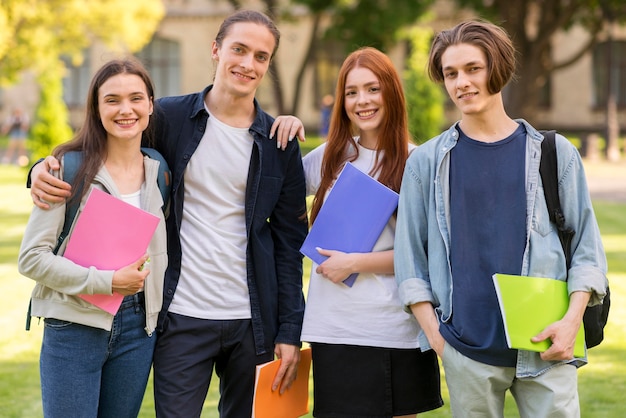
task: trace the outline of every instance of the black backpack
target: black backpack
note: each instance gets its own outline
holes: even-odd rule
[[[557,158],[555,139],[555,131],[540,131],[544,136],[541,146],[542,150],[540,165],[540,173],[544,189],[544,192],[550,219],[557,227],[558,233],[566,259],[567,268],[569,269],[571,262],[571,241],[575,231],[566,225],[564,216],[562,212],[558,191]],[[586,308],[583,319],[584,329],[587,348],[591,348],[598,345],[603,341],[604,335],[604,328],[607,322],[610,306],[610,290],[607,286],[607,291],[602,304]]]

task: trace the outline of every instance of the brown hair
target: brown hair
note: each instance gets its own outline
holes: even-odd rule
[[[227,36],[231,27],[237,23],[255,23],[259,25],[264,26],[271,32],[275,40],[274,50],[272,52],[272,57],[278,48],[280,39],[280,32],[273,21],[266,15],[260,12],[251,10],[239,10],[226,18],[222,23],[219,29],[215,39],[216,44],[221,48],[223,39]]]
[[[369,175],[379,173],[378,181],[394,190],[399,191],[406,160],[408,156],[409,133],[405,98],[400,77],[388,56],[374,48],[366,47],[352,52],[344,61],[339,72],[335,95],[336,100],[332,112],[327,142],[321,168],[321,184],[314,197],[310,222],[314,221],[322,205],[326,193],[347,161],[355,161],[358,157],[358,149],[353,134],[352,124],[345,110],[345,91],[347,75],[352,70],[358,67],[365,68],[373,72],[379,80],[385,109],[385,115],[380,131],[382,135],[378,138],[376,163]]]
[[[441,59],[443,54],[448,47],[464,43],[476,46],[482,50],[486,56],[489,79],[487,85],[490,94],[497,94],[509,82],[514,75],[516,64],[516,53],[515,48],[507,32],[501,27],[485,21],[472,20],[461,23],[451,29],[442,31],[436,35],[431,46],[428,67],[428,72],[431,80],[440,83],[444,82]]]
[[[154,95],[154,88],[153,83],[147,71],[139,61],[133,58],[111,60],[102,66],[93,77],[88,91],[85,120],[82,126],[72,140],[56,147],[53,151],[53,156],[59,159],[66,153],[72,151],[82,151],[82,162],[76,173],[75,178],[80,180],[80,184],[90,184],[106,158],[106,151],[107,133],[100,119],[98,100],[99,89],[108,79],[119,74],[131,74],[139,76],[144,82],[148,96],[152,102]],[[143,134],[142,143],[149,145],[153,142],[153,124],[149,123]],[[77,185],[72,188],[72,194],[69,200],[81,199],[88,188]]]

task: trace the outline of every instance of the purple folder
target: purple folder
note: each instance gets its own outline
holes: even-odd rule
[[[328,258],[319,254],[315,247],[331,250],[337,250],[350,253],[355,252],[371,252],[375,244],[396,208],[398,203],[398,194],[354,166],[348,162],[344,167],[319,212],[300,250],[302,254],[308,257],[319,265]],[[344,280],[345,284],[351,287],[359,274],[355,273]]]

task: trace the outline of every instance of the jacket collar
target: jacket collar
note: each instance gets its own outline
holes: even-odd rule
[[[253,132],[264,138],[269,139],[269,132],[272,121],[273,123],[273,118],[272,118],[262,110],[256,98],[254,98],[255,118],[249,129]],[[193,102],[189,116],[190,119],[194,119],[204,112],[206,112],[204,99],[208,93],[213,87],[213,85],[209,85],[201,92],[197,94]]]

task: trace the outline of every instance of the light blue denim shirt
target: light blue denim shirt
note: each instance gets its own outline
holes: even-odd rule
[[[450,238],[449,175],[450,151],[456,145],[459,135],[456,125],[416,149],[407,161],[400,193],[395,242],[395,272],[401,300],[406,309],[413,304],[427,301],[433,304],[441,321],[449,321],[452,313],[452,282],[450,262]],[[607,263],[588,190],[581,158],[575,147],[561,135],[556,136],[559,194],[566,223],[576,231],[573,238],[571,267],[567,273],[565,259],[555,226],[550,222],[539,172],[542,135],[524,120],[517,120],[525,125],[527,132],[526,163],[526,197],[527,203],[526,226],[526,241],[521,274],[539,277],[551,277],[567,281],[569,294],[576,291],[591,292],[590,306],[600,303],[605,295]],[[517,377],[530,377],[539,375],[560,362],[543,362],[538,353],[519,350],[516,371]],[[422,331],[419,344],[425,349],[431,347]],[[571,361],[579,367],[586,363],[586,357]]]

